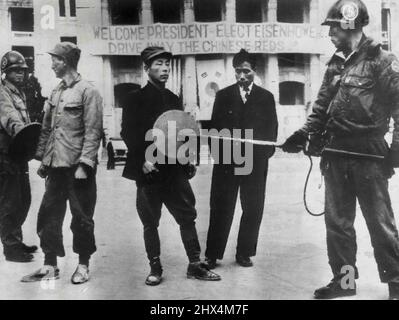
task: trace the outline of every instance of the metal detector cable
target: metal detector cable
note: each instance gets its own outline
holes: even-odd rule
[[[312,216],[317,217],[323,216],[325,213],[324,211],[320,213],[317,214],[311,211],[309,208],[307,201],[307,191],[308,185],[313,168],[313,160],[311,156],[309,155],[307,155],[308,158],[310,162],[310,166],[309,169],[305,182],[303,194],[303,200],[306,211]]]

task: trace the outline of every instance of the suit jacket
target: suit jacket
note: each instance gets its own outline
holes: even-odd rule
[[[160,115],[169,110],[177,109],[182,110],[180,101],[178,97],[170,91],[166,89],[160,90],[149,82],[145,87],[128,94],[122,117],[122,128],[121,135],[128,148],[128,152],[127,159],[123,174],[123,177],[140,182],[145,181],[145,176],[142,170],[143,165],[145,161],[145,152],[147,148],[152,142],[145,141],[145,136],[148,130],[152,129],[155,122]],[[174,165],[157,165],[161,172],[165,172],[171,169]]]
[[[241,137],[245,138],[244,129],[253,129],[253,139],[271,141],[275,142],[277,140],[278,124],[274,97],[270,92],[254,84],[251,92],[246,103],[244,104],[241,97],[238,84],[234,84],[218,92],[215,101],[211,120],[202,127],[208,129],[215,129],[219,131],[226,129],[233,133],[233,129],[241,129],[242,133]],[[267,146],[254,146],[254,158],[253,156],[254,169],[265,167],[269,158],[273,156],[276,148]],[[222,150],[219,146],[219,159],[222,160]]]

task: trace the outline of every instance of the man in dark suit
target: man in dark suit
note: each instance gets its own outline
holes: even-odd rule
[[[255,257],[260,225],[262,220],[264,205],[266,180],[268,169],[268,160],[275,152],[274,147],[255,145],[250,158],[247,154],[246,161],[252,161],[252,171],[248,174],[240,175],[236,169],[241,166],[234,155],[231,164],[224,161],[221,153],[227,154],[225,147],[217,156],[219,162],[214,165],[211,187],[210,212],[210,224],[208,232],[206,256],[209,268],[215,268],[217,259],[222,259],[233,219],[238,192],[239,191],[243,211],[241,219],[237,245],[236,258],[237,263],[244,267],[251,267],[253,264],[250,257]],[[215,100],[211,122],[205,124],[205,128],[219,130],[228,129],[231,133],[235,129],[240,129],[243,133],[247,128],[253,132],[253,139],[272,141],[276,141],[278,124],[276,114],[274,97],[270,92],[254,84],[254,79],[256,67],[256,57],[242,49],[233,59],[233,67],[235,68],[237,83],[218,92]],[[216,153],[211,144],[211,151],[215,158]],[[241,138],[245,138],[242,132]]]
[[[144,64],[144,68],[149,78],[148,84],[143,88],[130,94],[127,98],[127,103],[123,111],[121,135],[128,148],[128,156],[123,175],[127,179],[135,180],[137,185],[137,210],[144,227],[144,238],[145,246],[150,265],[151,271],[146,280],[147,285],[155,286],[161,283],[163,272],[160,259],[160,241],[158,231],[162,205],[164,204],[179,224],[181,236],[189,261],[187,272],[187,277],[202,280],[213,281],[220,280],[219,276],[208,270],[207,266],[200,261],[200,248],[195,223],[197,213],[195,207],[195,198],[189,181],[195,174],[195,167],[191,165],[167,164],[152,163],[150,159],[146,159],[146,149],[153,143],[145,139],[146,133],[153,128],[155,122],[160,115],[169,110],[182,109],[179,98],[164,87],[169,77],[172,54],[161,47],[148,47],[141,54]]]

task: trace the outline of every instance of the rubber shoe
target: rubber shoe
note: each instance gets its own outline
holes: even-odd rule
[[[88,280],[89,282],[89,271],[88,266],[80,264],[79,264],[76,269],[71,278],[71,282],[76,285],[86,283]]]
[[[30,282],[36,282],[50,280],[55,280],[59,279],[59,268],[55,266],[51,266],[45,265],[40,269],[31,274],[24,276],[21,280],[21,282],[29,283]]]

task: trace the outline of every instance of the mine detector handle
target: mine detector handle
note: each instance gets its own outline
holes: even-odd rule
[[[342,149],[331,148],[327,146],[329,145],[331,140],[328,134],[324,133],[309,133],[307,140],[304,146],[304,150],[305,155],[319,157],[328,154],[344,155],[359,158],[378,160],[384,160],[385,158],[384,156],[372,154],[355,152],[353,151],[349,151]]]
[[[211,135],[207,135],[201,134],[197,135],[193,134],[189,134],[186,136],[198,136],[196,137],[215,139],[228,141],[244,143],[249,143],[254,145],[267,146],[271,146],[280,148],[283,146],[282,145],[275,142],[263,140],[246,139],[231,137],[224,136],[220,135],[221,136]]]

